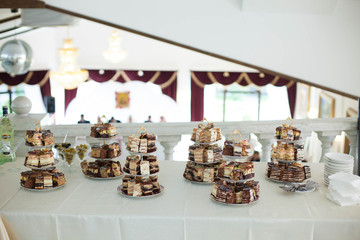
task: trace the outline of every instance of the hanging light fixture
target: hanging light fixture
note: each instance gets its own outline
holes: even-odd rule
[[[80,69],[76,61],[78,50],[77,48],[74,48],[72,39],[68,38],[64,42],[63,48],[60,48],[58,52],[60,61],[60,66],[58,70],[59,71],[51,72],[50,78],[53,79],[66,89],[70,90],[77,88],[79,84],[87,80],[89,76],[88,71]]]
[[[121,45],[122,41],[121,37],[118,31],[117,30],[113,30],[108,40],[109,44],[108,49],[103,52],[103,55],[106,60],[111,63],[119,63],[124,60],[127,56],[127,52],[123,50]]]

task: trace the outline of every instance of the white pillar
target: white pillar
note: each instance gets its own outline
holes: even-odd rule
[[[174,135],[172,136],[159,136],[158,138],[160,143],[164,148],[165,161],[166,160],[173,160],[173,155],[175,146],[178,144],[181,139],[181,135]]]
[[[336,135],[340,135],[342,133],[339,131],[329,131],[325,132],[316,132],[318,136],[318,138],[321,142],[322,152],[321,157],[319,161],[319,162],[323,162],[324,161],[324,157],[326,153],[330,151],[332,141],[335,139]]]
[[[358,173],[358,160],[356,155],[357,151],[357,132],[355,131],[345,131],[347,137],[350,141],[350,149],[349,154],[354,157],[354,171],[353,173],[357,175]]]

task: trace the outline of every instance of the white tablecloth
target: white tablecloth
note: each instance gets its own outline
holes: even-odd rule
[[[3,165],[6,175],[0,178],[0,214],[6,229],[11,239],[118,239],[139,239],[143,240],[180,239],[192,240],[207,239],[297,239],[302,240],[306,239],[347,240],[360,239],[360,205],[349,207],[341,207],[326,199],[327,188],[323,183],[323,164],[311,164],[312,180],[320,183],[320,188],[314,192],[305,194],[287,193],[277,187],[280,185],[265,178],[266,163],[255,163],[255,179],[260,181],[260,199],[255,204],[240,206],[223,206],[210,199],[211,185],[204,185],[192,184],[184,180],[182,176],[186,162],[160,161],[159,181],[165,188],[164,194],[153,198],[143,199],[131,199],[121,196],[116,190],[122,180],[92,180],[83,176],[78,167],[74,173],[66,173],[67,182],[64,188],[47,192],[34,192],[19,188],[19,173],[9,173],[5,171],[11,164]],[[18,158],[17,165],[21,166],[23,159]]]

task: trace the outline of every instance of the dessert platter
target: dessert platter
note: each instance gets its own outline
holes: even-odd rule
[[[124,173],[126,174],[122,180],[122,184],[117,189],[123,197],[124,196],[134,198],[146,198],[159,195],[164,192],[164,187],[158,183],[158,176],[156,175],[160,170],[158,161],[156,156],[152,155],[157,149],[156,144],[156,135],[148,133],[145,127],[141,127],[138,131],[138,134],[133,134],[129,136],[127,146],[130,156],[127,156],[125,164],[123,168]]]
[[[238,205],[236,206],[252,204],[259,199],[260,185],[258,181],[251,180],[255,177],[254,164],[248,160],[254,152],[247,140],[240,140],[241,134],[236,130],[230,135],[233,140],[226,140],[223,149],[223,158],[228,160],[220,163],[217,169],[218,171],[216,180],[210,196],[217,203],[229,205]],[[237,135],[237,140],[233,137]]]
[[[117,190],[119,191],[122,196],[134,198],[141,198],[152,197],[157,196],[164,192],[165,188],[161,185],[158,182],[158,176],[154,175],[146,177],[142,177],[130,175],[126,175],[122,180],[122,185],[118,186]]]
[[[268,162],[268,166],[267,170],[265,174],[267,178],[275,182],[286,183],[300,183],[311,177],[311,172],[309,166],[303,166],[300,162],[304,160],[304,146],[303,142],[299,141],[301,138],[301,131],[296,128],[292,126],[292,121],[289,117],[281,126],[276,128],[276,137],[277,141],[275,145],[272,146],[271,155],[271,162]],[[286,121],[290,121],[289,125]]]
[[[38,191],[44,191],[53,190],[63,186],[66,182],[64,173],[61,172],[56,169],[55,165],[59,162],[58,159],[54,158],[54,154],[51,148],[54,143],[54,139],[53,135],[50,130],[42,130],[39,122],[38,122],[34,131],[32,130],[26,130],[26,141],[25,145],[27,146],[29,151],[27,153],[24,162],[24,166],[29,168],[32,170],[25,171],[20,173],[20,184],[24,189]]]
[[[196,143],[190,146],[189,147],[189,161],[187,162],[183,176],[185,180],[193,183],[202,184],[212,184],[217,176],[217,168],[222,161],[222,154],[221,156],[222,149],[215,143],[221,139],[221,133],[220,128],[215,128],[214,124],[209,122],[204,118],[202,122],[197,126],[199,127],[193,129],[191,140]]]
[[[116,142],[106,143],[106,140],[114,140],[113,138],[117,136],[116,127],[108,123],[106,117],[103,115],[101,119],[105,119],[105,122],[92,126],[90,136],[99,141],[100,142],[92,145],[90,151],[86,156],[92,158],[92,161],[86,159],[82,160],[80,164],[83,174],[87,177],[91,179],[102,180],[110,180],[117,179],[122,177],[123,173],[121,169],[121,163],[115,159],[121,155],[120,143]],[[77,149],[83,149],[85,155],[86,150],[84,146]]]

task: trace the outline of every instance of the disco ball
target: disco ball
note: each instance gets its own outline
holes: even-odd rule
[[[16,75],[25,74],[29,70],[32,60],[33,55],[31,47],[25,42],[21,40],[15,39],[7,42],[1,47],[0,52],[0,61],[2,61],[2,66],[7,73],[11,75]]]

